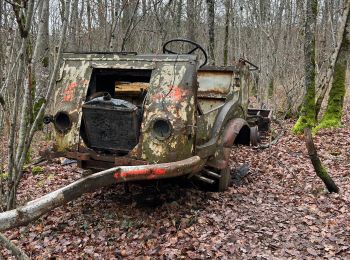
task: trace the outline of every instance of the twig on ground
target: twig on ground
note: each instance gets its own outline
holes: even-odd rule
[[[0,244],[4,246],[6,249],[10,250],[17,259],[24,260],[29,259],[29,257],[19,248],[8,239],[2,234],[0,232]]]

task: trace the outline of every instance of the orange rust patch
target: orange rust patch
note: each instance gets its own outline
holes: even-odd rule
[[[161,168],[156,168],[158,169],[138,169],[122,172],[117,172],[114,174],[114,178],[117,179],[122,178],[126,178],[129,176],[141,175],[145,175],[145,177],[149,179],[156,178],[156,176],[162,175],[166,174],[166,170]]]
[[[178,86],[169,86],[170,92],[168,93],[158,93],[153,96],[153,100],[158,100],[166,98],[168,98],[177,102],[181,101],[182,99],[188,95],[188,91],[187,89],[183,89]]]
[[[76,83],[78,82],[73,82],[69,84],[65,90],[64,88],[63,94],[64,94],[63,99],[66,103],[67,102],[71,101],[74,96],[75,92],[75,90],[78,84]]]

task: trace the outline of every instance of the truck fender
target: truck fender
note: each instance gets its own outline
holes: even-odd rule
[[[207,162],[207,165],[219,169],[223,169],[228,167],[230,154],[233,145],[236,144],[250,145],[250,128],[248,124],[244,119],[240,118],[234,118],[229,121],[224,128],[221,136],[222,138],[219,146],[218,147],[222,152]]]

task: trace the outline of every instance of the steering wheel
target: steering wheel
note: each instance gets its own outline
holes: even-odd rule
[[[206,63],[207,65],[207,54],[203,47],[197,43],[190,40],[178,38],[174,39],[172,39],[166,42],[163,46],[163,53],[166,54],[192,54],[197,50],[199,49],[201,51],[204,56],[204,60],[200,67],[203,67]],[[170,43],[174,43],[172,42],[177,42],[188,43],[193,46],[194,46],[190,51],[186,52],[179,53],[174,51],[167,48]]]

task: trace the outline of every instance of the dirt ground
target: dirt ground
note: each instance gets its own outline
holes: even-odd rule
[[[61,259],[91,258],[98,259],[116,259],[120,258],[133,259],[210,259],[214,258],[227,259],[309,259],[323,258],[340,259],[350,258],[350,112],[347,110],[344,120],[344,127],[336,130],[325,130],[316,135],[315,140],[321,159],[340,189],[340,194],[330,194],[326,192],[323,184],[316,176],[307,156],[304,142],[302,137],[291,135],[289,129],[276,145],[267,149],[256,149],[249,147],[236,147],[232,149],[231,158],[232,171],[234,176],[234,169],[243,165],[249,166],[249,175],[240,182],[236,182],[225,193],[215,193],[203,191],[185,181],[172,181],[158,184],[155,189],[137,185],[130,185],[130,193],[125,193],[123,184],[88,194],[53,211],[27,226],[8,231],[4,233],[34,259],[41,259],[53,257]],[[26,173],[20,188],[19,195],[20,201],[27,201],[54,190],[81,177],[82,171],[73,164],[63,166],[58,162],[43,165],[44,172],[33,175],[30,168]],[[0,253],[6,258],[10,256],[9,252],[3,249]],[[284,122],[285,129],[291,128],[292,122]]]

